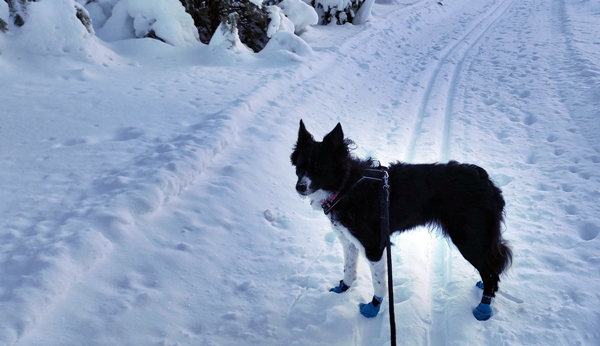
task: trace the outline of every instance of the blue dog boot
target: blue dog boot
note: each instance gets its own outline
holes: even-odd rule
[[[476,288],[477,287],[481,289],[484,289],[484,285],[482,281],[478,281],[476,284]]]
[[[491,297],[489,296],[485,296],[485,294],[482,298],[482,302],[473,310],[473,314],[476,319],[480,321],[485,321],[489,319],[492,315],[492,310],[490,305],[491,301]]]
[[[368,303],[369,304],[360,303],[359,305],[361,314],[366,317],[368,318],[372,318],[376,316],[377,316],[378,312],[380,311],[381,303],[383,299],[382,297],[373,296],[372,302]]]
[[[343,280],[340,280],[340,282],[338,286],[334,287],[329,290],[330,292],[339,293],[337,294],[342,293],[348,290],[349,288],[349,286],[344,283]]]
[[[476,319],[480,321],[485,321],[489,319],[492,315],[492,311],[490,305],[488,304],[481,303],[473,310],[473,314]]]

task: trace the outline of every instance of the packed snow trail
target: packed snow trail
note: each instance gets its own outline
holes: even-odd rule
[[[597,55],[597,21],[573,14],[599,12],[598,5],[565,1],[550,3],[541,0],[507,1],[418,2],[405,6],[375,4],[373,20],[363,26],[317,27],[302,36],[316,51],[310,56],[282,56],[276,65],[243,56],[234,56],[239,65],[221,67],[218,61],[197,61],[196,54],[178,58],[176,51],[144,57],[131,53],[131,42],[112,46],[119,55],[139,58],[139,64],[116,68],[126,82],[77,69],[65,72],[63,78],[80,81],[82,94],[62,83],[70,105],[57,111],[85,108],[89,117],[112,116],[106,129],[90,130],[95,122],[83,119],[63,138],[48,138],[42,130],[30,129],[29,140],[41,148],[31,154],[14,143],[19,137],[6,139],[2,160],[16,170],[6,180],[18,182],[19,172],[26,181],[3,194],[37,206],[32,210],[10,206],[7,212],[10,234],[4,235],[3,281],[2,304],[4,343],[26,345],[126,344],[247,345],[389,345],[386,302],[377,318],[367,320],[358,313],[358,304],[371,298],[372,288],[367,266],[361,266],[356,284],[340,296],[326,292],[342,277],[342,251],[322,212],[314,211],[294,192],[295,176],[288,160],[301,117],[315,137],[323,136],[340,120],[346,135],[357,143],[357,156],[373,156],[385,163],[406,158],[418,163],[452,159],[480,164],[503,189],[507,203],[506,237],[513,242],[515,263],[492,306],[495,314],[489,322],[477,322],[470,313],[481,297],[475,270],[442,240],[422,229],[393,237],[394,282],[399,345],[600,344],[599,285],[600,182],[597,108],[600,101]],[[27,116],[33,120],[48,112],[54,96],[62,91],[47,78]],[[91,81],[117,90],[109,96],[124,110],[100,101],[103,90]],[[45,177],[44,164],[59,158],[66,166]],[[39,195],[19,195],[19,189],[41,180]],[[23,106],[24,86],[8,95]],[[35,155],[26,165],[17,161],[16,150],[25,158]],[[23,292],[11,300],[9,283]],[[134,113],[139,124],[133,126],[126,119]],[[74,192],[73,180],[82,182]]]

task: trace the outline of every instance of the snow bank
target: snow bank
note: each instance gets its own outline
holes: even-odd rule
[[[8,23],[9,10],[6,2],[0,2],[0,19],[2,19],[6,22]]]
[[[106,65],[112,64],[116,57],[114,53],[107,48],[93,36],[76,16],[78,4],[73,0],[45,0],[29,3],[28,10],[28,17],[23,27],[15,29],[14,44],[26,52],[39,56],[65,57],[89,63]]]
[[[312,49],[304,40],[292,33],[282,31],[278,31],[271,39],[262,51],[258,53],[258,57],[275,61],[295,61],[293,62],[303,61],[303,58],[308,56],[312,53]]]
[[[281,8],[277,6],[268,6],[267,8],[269,15],[270,21],[267,30],[267,36],[270,38],[276,33],[280,31],[293,32],[295,31],[294,23],[287,18]]]
[[[298,34],[304,31],[308,26],[312,25],[316,25],[318,22],[318,15],[313,7],[300,0],[284,0],[277,5],[282,9],[284,13],[294,25],[295,28],[294,32]]]
[[[5,322],[0,328],[0,344],[11,344],[15,342],[33,326],[51,302],[70,288],[71,284],[111,250],[112,245],[100,232],[89,228],[78,222],[70,222],[58,227],[51,222],[37,224],[31,236],[24,239],[18,236],[18,230],[13,230],[5,240],[11,240],[0,248],[2,253],[0,260],[10,270],[3,270],[2,284],[0,288],[0,318]]]
[[[184,46],[198,42],[199,38],[197,30],[191,17],[178,0],[122,0],[112,7],[110,15],[102,27],[97,30],[97,36],[108,42],[133,38],[139,38],[150,37],[157,38],[173,46]],[[105,3],[103,8],[98,4],[93,12],[95,18],[101,18],[109,8],[109,3]]]
[[[357,11],[354,19],[353,24],[363,24],[367,22],[371,16],[371,10],[375,0],[365,0],[361,7]]]
[[[83,4],[90,15],[92,20],[92,24],[95,30],[102,28],[110,16],[111,16],[112,10],[115,5],[119,0],[98,0],[91,2],[86,1],[88,0],[77,0],[82,6]]]
[[[213,51],[231,51],[238,54],[243,53],[252,53],[252,50],[245,46],[241,41],[238,33],[238,29],[235,23],[240,17],[235,13],[230,14],[227,22],[221,23],[211,38],[209,44],[209,48]]]
[[[285,31],[298,34],[302,33],[308,26],[318,24],[318,15],[314,8],[305,3],[300,0],[285,0],[278,4],[267,7],[271,21],[268,28],[267,36],[270,38],[278,31]]]

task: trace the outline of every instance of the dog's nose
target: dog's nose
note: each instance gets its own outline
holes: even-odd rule
[[[298,182],[296,185],[296,189],[298,193],[304,194],[307,190],[307,184]]]

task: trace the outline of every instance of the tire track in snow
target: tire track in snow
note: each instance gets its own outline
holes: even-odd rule
[[[420,142],[425,142],[425,149],[434,150],[428,143],[436,144],[436,140],[426,137],[437,136],[439,131],[429,131],[429,135],[424,135],[429,126],[438,127],[437,121],[441,122],[441,139],[438,156],[439,162],[447,162],[450,158],[451,121],[457,89],[463,64],[472,49],[490,29],[494,27],[512,5],[513,0],[505,0],[489,10],[480,17],[475,19],[476,23],[457,39],[447,46],[439,58],[428,79],[418,112],[415,126],[412,131],[405,162],[414,162],[417,155]],[[429,345],[442,345],[446,343],[450,327],[446,311],[448,300],[445,293],[445,289],[452,276],[452,249],[448,244],[445,238],[437,237],[432,237],[433,243],[428,252],[427,257],[429,261],[428,270],[432,283],[429,295],[429,316],[431,323],[425,339]],[[436,115],[440,111],[431,104],[445,104],[444,113]],[[444,72],[453,67],[447,83],[443,81]],[[434,94],[434,89],[440,87],[444,90],[438,94]],[[427,112],[432,107],[432,116]]]

